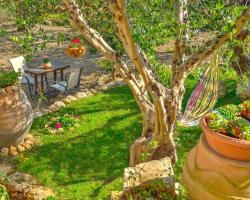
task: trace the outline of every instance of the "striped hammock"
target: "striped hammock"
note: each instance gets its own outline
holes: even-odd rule
[[[199,119],[209,112],[213,109],[217,101],[218,97],[219,80],[218,75],[218,54],[216,54],[212,60],[209,66],[203,75],[199,82],[188,101],[185,112],[184,113],[180,121],[183,125],[192,126],[196,125],[199,123]]]

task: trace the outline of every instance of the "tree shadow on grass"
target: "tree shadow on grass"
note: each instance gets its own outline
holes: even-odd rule
[[[110,183],[115,179],[122,176],[124,168],[128,166],[129,154],[129,147],[133,140],[139,136],[141,131],[141,118],[136,105],[130,94],[125,87],[122,88],[116,88],[102,95],[74,103],[61,110],[61,114],[66,113],[73,113],[81,116],[81,123],[79,129],[74,133],[65,133],[68,135],[44,135],[40,133],[40,136],[43,141],[43,145],[38,146],[31,151],[25,154],[28,160],[20,160],[18,164],[19,168],[38,177],[45,185],[48,184],[55,188],[66,187],[73,185],[96,181],[99,183],[87,194],[94,200],[99,194],[102,187]],[[39,119],[34,126],[32,131],[39,132]]]

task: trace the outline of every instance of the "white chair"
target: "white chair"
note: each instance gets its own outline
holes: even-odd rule
[[[29,74],[25,73],[24,69],[28,69],[25,59],[23,56],[20,56],[15,58],[9,59],[9,60],[12,66],[14,71],[17,72],[21,72],[22,76],[20,78],[20,82],[26,84],[28,84],[28,88],[31,96],[32,98],[32,90],[34,86],[34,82],[35,82],[33,77]]]

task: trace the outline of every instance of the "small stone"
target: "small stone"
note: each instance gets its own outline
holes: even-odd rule
[[[19,89],[19,87],[17,86],[12,86],[12,91],[18,91]]]
[[[6,93],[5,89],[4,88],[0,88],[0,96],[7,94]]]
[[[86,92],[87,97],[94,96],[92,95],[94,94],[89,91]]]
[[[92,89],[90,89],[90,92],[94,94],[98,93],[95,91],[97,90]]]
[[[31,140],[33,140],[33,135],[29,134],[25,134],[27,135],[25,136],[24,141]]]
[[[33,143],[33,140],[29,139],[31,140],[26,140],[25,143],[30,144],[32,147]]]
[[[20,153],[25,151],[25,147],[22,145],[18,145],[17,148],[18,152],[20,152]]]
[[[6,175],[11,174],[14,170],[14,169],[11,165],[3,163],[0,163],[0,172],[6,174]]]
[[[99,89],[99,90],[104,91],[109,89],[110,88],[106,85],[101,85]]]
[[[49,110],[51,110],[53,112],[58,111],[60,108],[65,106],[65,103],[62,101],[58,101],[53,104],[49,106]]]
[[[13,146],[11,146],[9,150],[10,155],[15,156],[18,154],[17,148]]]
[[[7,93],[11,93],[13,90],[13,86],[9,86],[5,88],[5,89]]]
[[[71,95],[68,95],[64,100],[63,98],[63,102],[66,104],[70,103],[77,100],[77,98]]]
[[[55,196],[55,195],[51,189],[46,188],[42,186],[38,186],[34,188],[33,188],[28,191],[26,195],[27,195],[27,200],[39,200],[48,199],[46,198],[51,197]]]
[[[6,157],[7,157],[9,153],[9,149],[5,147],[4,146],[1,150],[1,156]]]
[[[77,98],[83,98],[87,97],[86,93],[84,92],[78,92],[76,95]]]
[[[25,148],[25,149],[29,150],[33,147],[28,143],[24,143],[23,145]]]

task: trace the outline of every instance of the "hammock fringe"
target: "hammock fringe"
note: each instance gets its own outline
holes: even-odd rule
[[[189,99],[187,104],[186,109],[180,121],[183,125],[189,126],[193,126],[198,124],[200,119],[202,117],[213,109],[216,103],[218,98],[219,78],[218,62],[219,58],[218,54],[216,54],[213,58],[209,66],[203,75]]]

